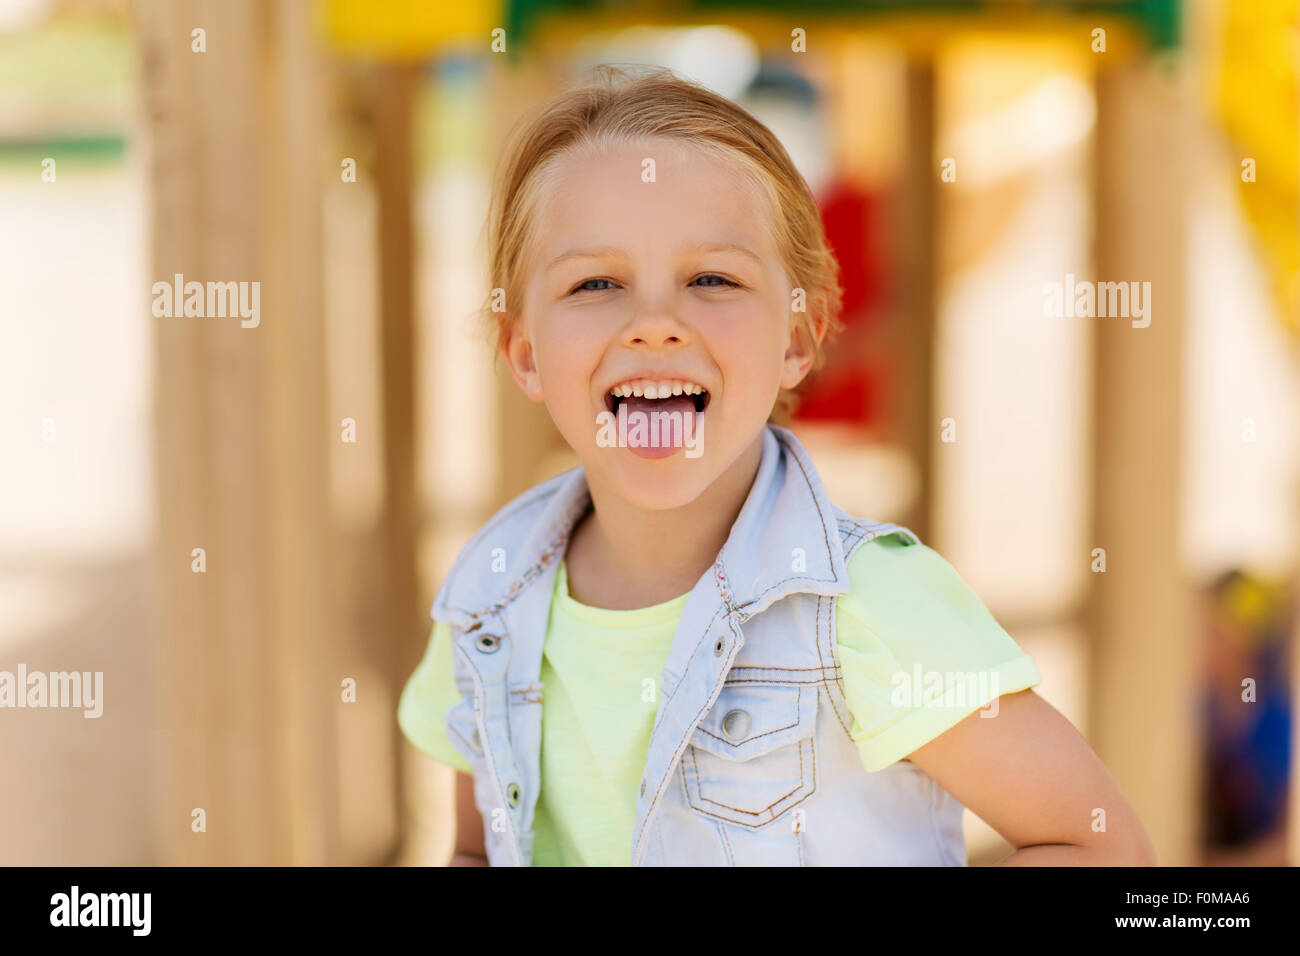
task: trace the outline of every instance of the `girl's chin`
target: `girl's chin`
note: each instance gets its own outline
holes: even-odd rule
[[[634,455],[631,448],[598,448],[594,461],[585,467],[590,477],[595,469],[599,474],[598,483],[627,503],[637,508],[654,511],[671,510],[688,505],[706,492],[717,476],[706,464],[707,458],[686,459],[680,449],[672,449],[669,455],[656,460]]]

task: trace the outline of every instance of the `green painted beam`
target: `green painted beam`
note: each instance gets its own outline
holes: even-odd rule
[[[1001,0],[685,0],[670,7],[652,0],[626,0],[615,5],[607,0],[505,0],[509,36],[526,42],[536,22],[544,16],[567,15],[574,18],[595,17],[609,12],[634,17],[639,14],[658,19],[667,14],[697,15],[753,14],[789,17],[794,15],[839,16],[846,24],[880,15],[907,14],[921,19],[927,15],[1002,15],[1055,13],[1070,16],[1100,15],[1130,19],[1145,33],[1154,49],[1177,48],[1181,37],[1182,0],[1029,0],[1020,4]]]

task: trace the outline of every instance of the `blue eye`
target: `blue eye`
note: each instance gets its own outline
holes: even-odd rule
[[[714,274],[706,274],[696,278],[691,284],[702,283],[703,287],[708,287],[715,288],[723,286],[738,287],[738,284],[721,276]],[[703,280],[717,280],[707,282]]]
[[[587,291],[604,291],[615,286],[610,279],[599,278],[595,278],[584,281],[576,287],[572,292]]]

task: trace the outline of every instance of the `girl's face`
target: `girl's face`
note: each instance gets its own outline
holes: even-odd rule
[[[797,385],[814,358],[804,336],[794,334],[791,286],[771,234],[771,216],[763,192],[733,165],[678,140],[652,139],[604,150],[582,149],[563,156],[540,188],[519,317],[505,348],[514,377],[531,399],[543,402],[586,469],[589,485],[608,488],[639,507],[665,510],[689,504],[756,446],[780,389]]]

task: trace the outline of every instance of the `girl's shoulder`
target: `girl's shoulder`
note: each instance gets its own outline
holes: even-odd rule
[[[852,736],[869,771],[878,770],[906,756],[998,696],[1035,686],[1042,680],[1032,658],[1005,631],[949,562],[924,544],[908,544],[890,534],[862,545],[847,563],[852,592],[838,598],[836,644],[847,702],[856,720]],[[947,697],[920,707],[936,682],[944,689],[955,686],[963,689],[950,706]]]
[[[936,551],[905,530],[874,537],[853,550],[845,564],[854,593],[900,588],[909,593],[952,591],[958,584],[963,589],[969,590],[954,567]]]
[[[890,647],[898,657],[932,656],[935,660],[977,657],[984,660],[1018,652],[1015,644],[952,564],[929,546],[898,534],[881,535],[857,548],[848,561],[847,568],[851,591],[838,599],[838,609],[845,638],[865,632]]]

